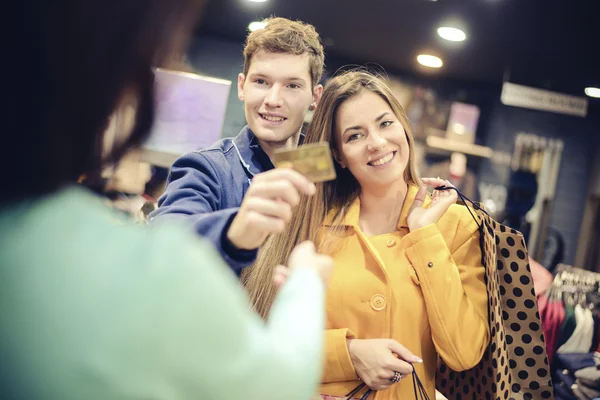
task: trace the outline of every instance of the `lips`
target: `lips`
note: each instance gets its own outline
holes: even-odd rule
[[[279,116],[274,115],[270,115],[261,113],[259,113],[262,119],[271,122],[282,122],[286,120],[287,118]]]
[[[392,161],[395,156],[396,152],[397,151],[395,151],[388,153],[388,154],[377,159],[369,162],[368,165],[378,167],[376,166],[381,166],[386,164]]]

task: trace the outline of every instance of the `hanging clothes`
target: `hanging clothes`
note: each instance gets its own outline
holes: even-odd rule
[[[600,353],[600,316],[599,314],[598,319],[599,323],[597,324],[595,330],[596,328],[596,332],[598,339],[598,343],[595,349],[592,350],[596,350],[595,351]]]
[[[583,385],[593,388],[600,389],[600,370],[597,365],[590,367],[584,368],[575,372],[575,376],[578,381]]]
[[[589,351],[593,352],[597,349],[600,337],[600,333],[598,329],[599,317],[599,313],[593,310],[592,310],[594,326],[593,331],[593,336],[591,348],[590,347]]]
[[[531,270],[532,277],[534,284],[534,289],[537,297],[541,297],[551,286],[553,281],[553,277],[552,273],[541,264],[529,256],[529,262]]]
[[[555,368],[552,369],[552,379],[554,386],[555,400],[572,400],[576,397],[572,389],[573,384],[576,382],[575,372],[587,367],[591,367],[596,366],[593,353],[584,353],[582,354],[556,354],[555,364]]]
[[[565,309],[562,301],[554,300],[546,305],[542,319],[542,324],[547,350],[548,360],[551,366],[555,353],[558,346],[559,334],[565,318]]]
[[[595,325],[594,314],[591,309],[587,308],[582,309],[584,310],[583,318],[584,328],[580,337],[580,340],[578,348],[579,352],[590,352],[592,345],[595,333]]]
[[[561,346],[566,343],[571,336],[575,330],[576,326],[576,317],[574,307],[569,304],[565,304],[565,316],[564,321],[560,329],[559,334],[559,339],[557,345],[558,348],[557,353]]]
[[[593,316],[590,309],[585,309],[579,304],[577,304],[574,309],[575,319],[575,328],[572,334],[563,345],[561,345],[557,351],[558,354],[577,353],[587,353],[591,347],[594,331],[594,325]]]
[[[578,399],[587,400],[592,400],[596,398],[600,397],[600,390],[584,385],[578,380],[577,380],[575,386],[576,384],[579,394],[574,390],[575,394],[578,398]]]

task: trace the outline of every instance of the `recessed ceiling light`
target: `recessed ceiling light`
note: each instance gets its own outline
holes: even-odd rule
[[[266,23],[262,21],[253,21],[255,22],[251,22],[248,26],[248,29],[252,32],[256,31],[257,30],[263,29],[266,27]]]
[[[265,2],[268,0],[249,0],[247,1],[261,3],[263,2]]]
[[[457,28],[449,27],[440,27],[437,31],[439,36],[448,41],[460,42],[465,40],[466,36],[465,32]]]
[[[590,97],[596,98],[600,98],[600,88],[592,87],[589,87],[585,88],[585,94]]]
[[[442,67],[443,63],[441,59],[438,57],[432,55],[422,54],[417,56],[417,61],[422,65],[428,67],[434,68],[438,68]]]

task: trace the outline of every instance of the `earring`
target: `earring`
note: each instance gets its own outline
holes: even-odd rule
[[[314,111],[316,108],[316,103],[314,102],[309,106],[309,110],[312,111]]]

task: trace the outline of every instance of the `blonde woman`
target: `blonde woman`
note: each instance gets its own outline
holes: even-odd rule
[[[330,143],[338,175],[337,180],[318,185],[316,195],[303,201],[286,231],[269,239],[262,248],[255,264],[243,277],[257,311],[266,318],[275,293],[271,278],[274,265],[282,264],[296,244],[307,239],[314,240],[321,250],[334,258],[335,268],[327,296],[327,318],[325,370],[320,391],[324,399],[344,396],[362,381],[374,392],[374,399],[408,399],[414,397],[412,379],[401,379],[415,368],[430,398],[435,398],[435,374],[438,356],[457,372],[473,367],[479,362],[489,341],[487,298],[477,225],[466,208],[455,204],[458,195],[453,191],[433,191],[431,198],[427,193],[427,186],[436,187],[450,183],[437,179],[418,179],[415,171],[412,134],[406,114],[383,79],[362,71],[353,71],[333,78],[327,85],[306,136],[306,143],[326,141]]]

